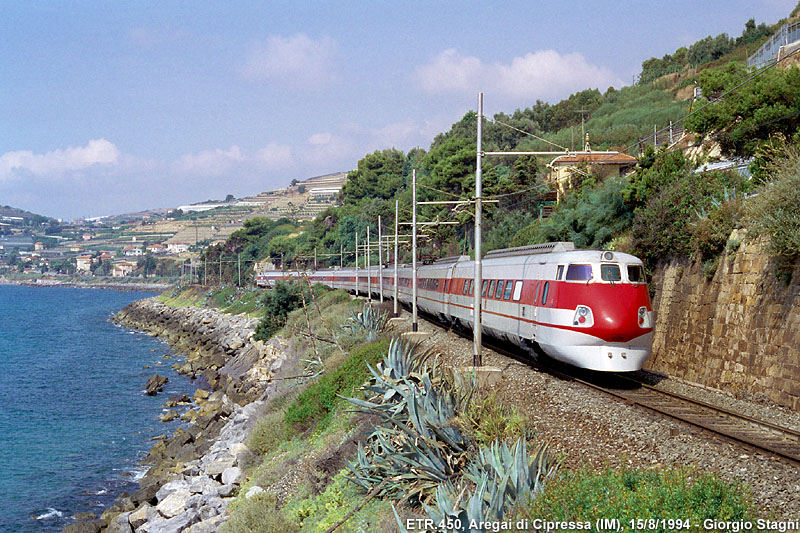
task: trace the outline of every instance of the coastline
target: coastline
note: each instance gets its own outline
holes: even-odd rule
[[[78,514],[76,522],[65,527],[64,532],[155,532],[178,531],[215,532],[226,519],[227,507],[245,479],[243,467],[252,455],[246,445],[249,433],[261,413],[263,405],[276,386],[272,378],[279,374],[287,355],[285,342],[275,338],[265,344],[252,338],[258,320],[196,307],[171,307],[149,298],[131,303],[112,318],[113,322],[164,339],[173,350],[186,355],[185,363],[172,365],[177,372],[206,381],[210,390],[198,389],[180,417],[188,426],[157,440],[140,464],[149,468],[139,481],[139,489],[132,494],[121,493],[113,505],[105,509],[100,518]]]
[[[39,278],[28,280],[23,280],[9,279],[0,275],[0,285],[24,286],[37,287],[60,287],[126,291],[145,291],[162,292],[175,286],[169,283],[119,282],[100,281],[96,282],[76,281],[65,281],[49,278]]]

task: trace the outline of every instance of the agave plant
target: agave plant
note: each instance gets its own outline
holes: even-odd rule
[[[418,352],[416,347],[393,338],[386,358],[374,368],[369,367],[373,379],[362,388],[367,394],[367,399],[346,398],[362,411],[379,416],[381,421],[369,438],[366,447],[360,446],[358,456],[349,466],[354,483],[369,490],[384,478],[392,480],[382,488],[382,494],[402,495],[406,499],[421,501],[429,499],[438,485],[461,470],[466,460],[467,439],[451,421],[464,398],[453,391],[435,370],[437,364],[429,365],[430,353]]]
[[[437,489],[436,507],[424,506],[428,515],[434,522],[452,526],[444,529],[449,532],[462,532],[473,531],[468,525],[476,523],[486,523],[502,521],[507,506],[523,502],[537,494],[542,489],[543,485],[557,470],[557,464],[552,461],[545,445],[540,447],[535,456],[529,457],[524,439],[518,439],[511,449],[504,443],[495,442],[488,447],[482,447],[478,455],[466,468],[465,478],[473,482],[476,488],[467,498],[462,500],[463,490],[455,499],[456,489],[451,483],[443,484]]]
[[[356,313],[351,310],[351,315],[342,326],[342,329],[351,334],[355,335],[364,334],[369,342],[377,339],[380,332],[386,329],[389,317],[387,313],[382,312],[365,302],[362,312]]]
[[[543,445],[532,458],[528,454],[526,442],[521,437],[511,448],[505,443],[495,442],[481,450],[469,461],[469,440],[452,422],[456,414],[464,410],[475,388],[474,380],[467,382],[444,372],[429,352],[419,352],[416,347],[393,338],[385,359],[370,370],[372,378],[363,388],[366,399],[346,398],[360,410],[379,417],[380,421],[364,445],[359,443],[356,459],[348,464],[351,480],[367,491],[380,485],[378,496],[390,496],[423,505],[430,518],[450,531],[468,531],[471,523],[486,523],[502,520],[506,507],[523,501],[539,492],[547,479],[555,473],[557,467]],[[458,489],[452,481],[462,475]],[[466,485],[474,486],[474,491],[467,493]]]

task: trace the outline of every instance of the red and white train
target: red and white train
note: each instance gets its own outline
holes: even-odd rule
[[[579,367],[602,371],[634,371],[640,369],[650,354],[653,337],[653,315],[642,262],[632,255],[618,252],[593,250],[576,250],[572,242],[557,242],[489,252],[483,261],[482,308],[482,324],[484,332],[528,348],[537,345],[552,358]],[[433,264],[418,266],[418,308],[451,323],[459,323],[468,328],[473,328],[474,262],[467,256],[441,259]],[[369,289],[377,298],[382,275],[384,298],[391,298],[394,293],[394,268],[373,267],[369,270],[350,268],[318,271],[306,273],[273,271],[262,272],[257,277],[257,284],[268,287],[276,280],[308,275],[312,281],[359,294],[366,294]],[[412,270],[409,264],[398,266],[398,300],[410,306],[412,295]]]

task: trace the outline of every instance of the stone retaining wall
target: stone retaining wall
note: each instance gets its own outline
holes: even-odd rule
[[[800,264],[796,269],[789,287],[774,276],[774,266],[763,243],[743,243],[734,255],[724,254],[712,280],[706,279],[700,264],[676,261],[658,269],[653,281],[657,291],[652,305],[657,314],[653,353],[645,368],[741,396],[765,397],[780,405],[800,410]]]

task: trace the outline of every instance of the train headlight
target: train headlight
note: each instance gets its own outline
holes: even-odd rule
[[[646,306],[641,306],[638,311],[638,325],[642,328],[648,328],[652,327],[652,320],[651,313],[648,312]]]
[[[591,309],[587,306],[579,305],[576,310],[573,320],[573,326],[584,327],[589,327],[593,325],[593,315]]]

